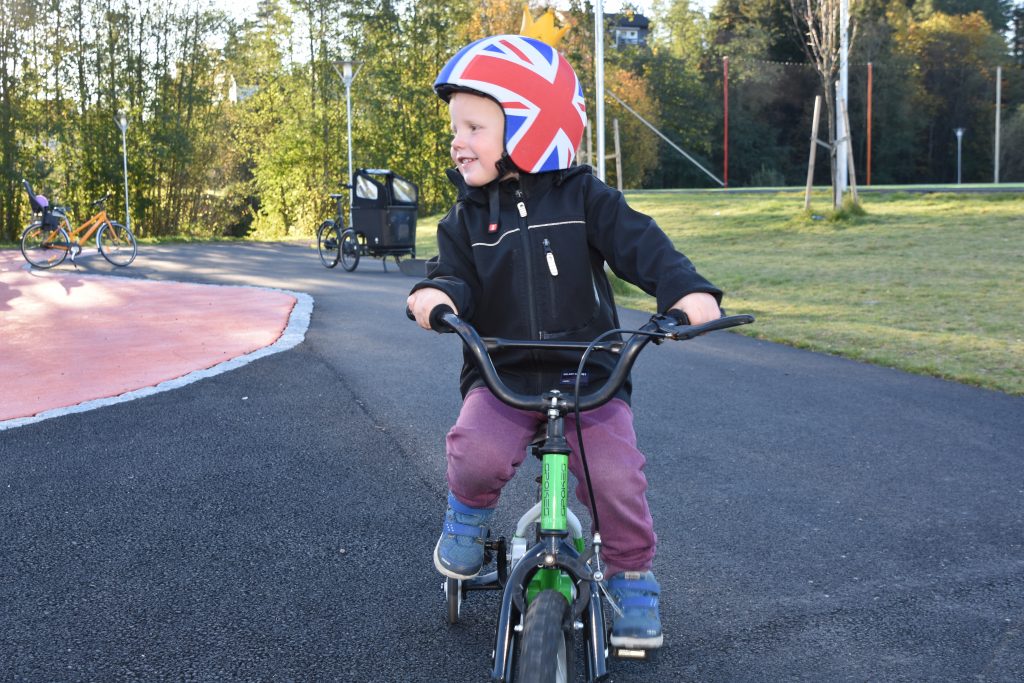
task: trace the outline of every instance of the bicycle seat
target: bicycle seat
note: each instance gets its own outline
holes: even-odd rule
[[[48,199],[42,195],[37,195],[34,191],[31,185],[27,179],[22,179],[23,186],[28,195],[30,207],[33,213],[45,213],[49,207]]]
[[[345,197],[347,195],[341,194],[329,194],[329,197],[333,199],[340,199]]]

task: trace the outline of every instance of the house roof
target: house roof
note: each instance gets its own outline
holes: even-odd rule
[[[645,30],[649,29],[649,19],[645,16],[641,14],[633,12],[627,12],[623,13],[605,13],[606,20],[610,20],[612,28],[636,28]]]

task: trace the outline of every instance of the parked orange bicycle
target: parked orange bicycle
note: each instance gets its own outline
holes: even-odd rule
[[[83,245],[95,234],[97,248],[104,258],[115,266],[123,267],[132,263],[137,255],[137,245],[134,236],[127,227],[109,218],[105,206],[108,194],[92,203],[92,207],[98,207],[98,212],[75,229],[71,228],[70,213],[66,206],[50,206],[46,196],[36,195],[27,179],[23,181],[33,213],[33,220],[21,235],[21,251],[25,259],[33,266],[39,268],[51,268],[60,264],[70,255],[72,263],[82,251]]]

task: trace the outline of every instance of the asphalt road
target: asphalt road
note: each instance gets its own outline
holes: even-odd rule
[[[440,580],[430,562],[445,496],[442,439],[458,410],[456,338],[422,332],[404,318],[404,295],[413,280],[366,259],[355,273],[323,269],[314,251],[299,245],[226,244],[146,247],[124,276],[259,285],[307,292],[316,300],[306,340],[293,349],[167,393],[0,432],[0,681],[486,681],[498,602],[496,594],[472,594],[456,627],[446,626]],[[651,663],[611,662],[612,681],[1021,681],[1024,671],[1024,400],[721,333],[694,341],[648,348],[635,370],[637,430],[649,460],[650,498],[660,542],[655,568],[662,584],[666,646]],[[532,494],[532,473],[522,472],[503,499],[499,522],[508,523]],[[625,311],[624,321],[637,324],[644,316]]]

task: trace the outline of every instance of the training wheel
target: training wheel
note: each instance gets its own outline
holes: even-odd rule
[[[447,578],[444,584],[444,590],[446,598],[447,607],[446,620],[449,625],[453,625],[457,623],[461,611],[462,593],[462,581],[458,579]]]

